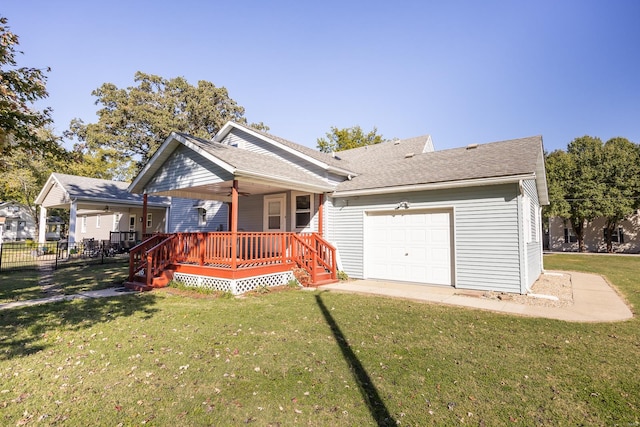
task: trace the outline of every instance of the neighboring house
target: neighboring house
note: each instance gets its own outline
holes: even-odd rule
[[[262,253],[269,250],[287,260],[297,253],[295,235],[313,235],[304,244],[316,254],[330,252],[322,242],[329,241],[337,250],[342,265],[337,266],[351,277],[443,285],[466,289],[526,293],[542,272],[541,205],[548,204],[542,138],[538,136],[434,152],[430,136],[388,142],[331,154],[323,153],[243,125],[228,122],[211,142],[176,132],[169,136],[129,186],[131,192],[192,199],[193,210],[202,213],[198,206],[201,201],[215,201],[217,225],[238,235],[238,241],[219,235],[240,254],[230,262],[232,273],[210,269],[202,262],[211,246],[201,249],[200,267],[185,266],[183,280],[197,282],[200,275],[235,277],[236,263],[246,260],[247,247],[257,248]],[[197,260],[194,254],[183,252],[186,243],[179,247],[181,259]],[[283,233],[280,241],[266,241],[268,236],[279,236]],[[330,260],[323,265],[326,270],[335,268]],[[245,243],[253,238],[259,240],[258,244]],[[212,258],[224,261],[222,254]]]
[[[617,253],[640,253],[640,211],[635,211],[637,212],[619,223],[618,228],[612,236],[613,251]],[[551,217],[549,220],[549,250],[560,252],[578,252],[578,247],[577,238],[572,229],[570,222],[559,217]],[[585,230],[584,239],[587,252],[606,252],[606,218],[599,217],[589,223]]]
[[[46,235],[45,223],[42,219],[47,218],[47,209],[60,208],[69,210],[68,239],[69,243],[79,242],[86,239],[122,241],[131,246],[142,239],[143,234],[148,234],[167,231],[167,214],[171,201],[163,197],[148,197],[146,216],[143,212],[143,196],[127,192],[128,183],[56,173],[52,173],[44,185],[35,202],[40,208],[41,228],[40,239],[43,243]]]
[[[35,239],[36,233],[36,224],[28,206],[13,201],[0,202],[0,241],[22,241]]]

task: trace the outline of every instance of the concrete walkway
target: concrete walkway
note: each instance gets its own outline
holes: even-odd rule
[[[522,304],[514,302],[483,298],[481,292],[462,290],[449,287],[369,280],[359,280],[320,286],[318,290],[327,290],[341,292],[349,292],[378,295],[459,306],[517,315],[555,319],[573,322],[605,322],[622,321],[632,318],[633,314],[628,306],[612,287],[606,282],[602,276],[576,272],[562,272],[571,276],[574,304],[567,307],[544,307]]]
[[[599,275],[574,272],[562,272],[571,276],[574,304],[566,307],[542,307],[482,297],[482,292],[456,289],[451,287],[368,280],[358,280],[321,286],[317,290],[370,294],[466,307],[510,314],[555,319],[573,322],[610,322],[627,320],[633,317],[631,310],[613,288]],[[114,297],[134,292],[122,287],[87,292],[71,295],[57,295],[39,299],[0,304],[0,310],[59,301],[66,301],[84,298]],[[303,288],[312,291],[316,288]]]

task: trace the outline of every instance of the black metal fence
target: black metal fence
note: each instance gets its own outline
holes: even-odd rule
[[[101,264],[111,262],[123,261],[129,257],[128,252],[130,248],[117,242],[113,243],[109,240],[101,240],[87,239],[80,242],[70,243],[63,241],[41,243],[33,242],[5,242],[0,245],[0,271],[39,269],[45,267],[57,269],[66,265],[75,265],[79,263]]]

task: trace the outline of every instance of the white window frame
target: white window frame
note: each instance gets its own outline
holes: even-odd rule
[[[196,211],[197,211],[198,219],[198,226],[206,226],[207,222],[207,210],[203,207],[198,207]]]
[[[81,218],[81,233],[86,233],[87,231],[87,224],[88,220],[87,215],[82,215]]]
[[[152,213],[147,213],[146,224],[146,228],[152,228],[153,222],[153,218]]]
[[[314,197],[314,193],[301,192],[297,192],[291,191],[291,231],[304,232],[312,231],[314,226],[314,216],[315,212]],[[300,196],[309,196],[310,201],[310,205],[309,209],[298,210],[297,207],[296,198]],[[306,213],[309,212],[309,224],[300,228],[296,222],[298,213]]]
[[[100,229],[101,227],[101,216],[100,214],[96,214],[96,229]]]
[[[568,237],[564,240],[565,244],[577,243],[577,237],[574,232],[572,227],[569,225],[570,226],[565,226],[563,232],[563,238],[565,234]],[[566,234],[565,232],[564,230],[566,230]]]

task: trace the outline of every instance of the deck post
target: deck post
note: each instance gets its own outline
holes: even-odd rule
[[[231,267],[234,272],[237,267],[237,243],[238,245],[237,237],[238,215],[238,181],[234,179],[232,187],[231,198],[232,196],[231,205],[231,231],[232,235],[231,248]]]
[[[143,218],[142,225],[142,239],[143,241],[147,232],[147,219],[148,197],[147,193],[143,193],[143,210],[142,214]]]
[[[323,226],[324,228],[323,221],[323,214],[324,208],[323,210],[324,200],[324,195],[322,192],[319,196],[318,217],[318,232],[321,237],[323,236]]]

